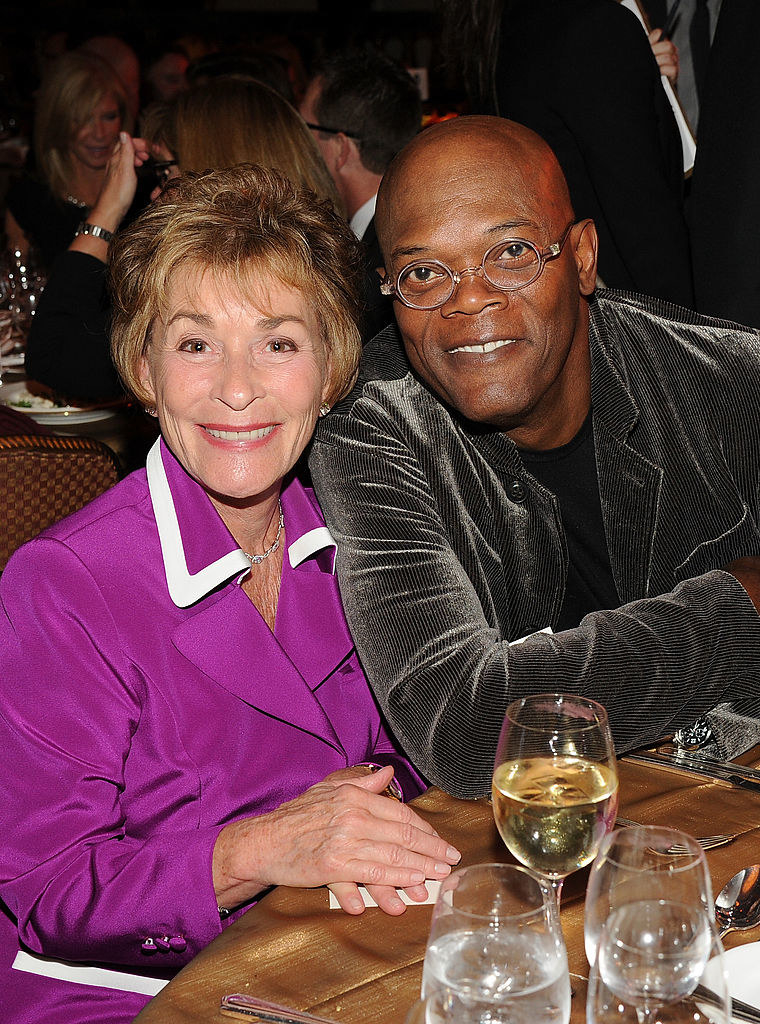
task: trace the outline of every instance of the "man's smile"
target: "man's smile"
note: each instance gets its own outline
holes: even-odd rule
[[[463,353],[486,354],[509,345],[515,344],[517,339],[501,339],[487,342],[481,344],[465,345],[449,350],[449,354]]]

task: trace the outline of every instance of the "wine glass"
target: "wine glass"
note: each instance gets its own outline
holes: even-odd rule
[[[584,937],[587,960],[593,966],[602,925],[613,912],[627,904],[661,900],[701,909],[708,918],[712,917],[712,888],[704,852],[693,837],[679,830],[658,826],[639,826],[617,830],[607,835],[602,842],[589,876],[585,904]],[[687,852],[675,854],[669,851],[675,844]]]
[[[663,827],[642,826],[611,833],[603,842],[591,872],[587,889],[584,933],[587,957],[592,967],[588,993],[587,1024],[644,1024],[655,1020],[669,1024],[729,1021],[730,1004],[720,945],[712,911],[710,878],[703,852],[691,835]],[[668,851],[675,842],[687,850],[685,855],[675,855]],[[714,993],[714,999],[697,987],[702,981]]]
[[[455,871],[442,882],[433,914],[423,969],[422,995],[427,1004],[425,1019],[458,1024],[536,1024],[568,1024],[570,1012],[570,990],[567,956],[551,887],[528,870],[516,865],[480,864]]]
[[[605,834],[611,829],[616,816],[618,787],[614,747],[605,709],[595,701],[576,695],[536,694],[517,700],[508,707],[497,749],[493,782],[493,812],[501,837],[515,858],[546,878],[552,884],[559,909],[563,880],[568,874],[592,861]]]

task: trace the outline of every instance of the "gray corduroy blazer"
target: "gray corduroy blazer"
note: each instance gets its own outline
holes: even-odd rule
[[[739,582],[720,568],[736,557],[760,554],[760,334],[637,295],[609,292],[590,302],[593,430],[603,517],[612,568],[622,606],[588,615],[576,629],[553,635],[541,633],[514,647],[510,642],[554,624],[563,600],[567,555],[557,499],[526,471],[514,444],[503,433],[481,429],[451,413],[409,370],[395,326],[387,329],[366,346],[359,380],[351,396],[321,423],[310,463],[320,502],[338,545],[338,570],[346,614],[364,667],[397,738],[427,778],[457,796],[472,797],[488,792],[496,743],[507,703],[530,691],[582,692],[606,704],[618,750],[631,748],[681,726],[721,701],[760,694],[760,618]]]

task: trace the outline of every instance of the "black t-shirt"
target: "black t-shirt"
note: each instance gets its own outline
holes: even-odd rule
[[[568,550],[568,569],[565,593],[556,628],[560,630],[574,628],[588,612],[619,607],[620,600],[612,574],[602,515],[595,456],[591,413],[580,430],[570,442],[558,448],[543,452],[520,450],[521,458],[531,474],[557,497]]]

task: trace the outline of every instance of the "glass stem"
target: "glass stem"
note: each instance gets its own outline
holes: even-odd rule
[[[561,906],[561,895],[564,881],[564,877],[558,878],[550,878],[549,881],[555,896],[558,916]]]
[[[638,1024],[649,1024],[654,1020],[656,1020],[656,1007],[648,1007],[636,1007],[636,1013]]]

